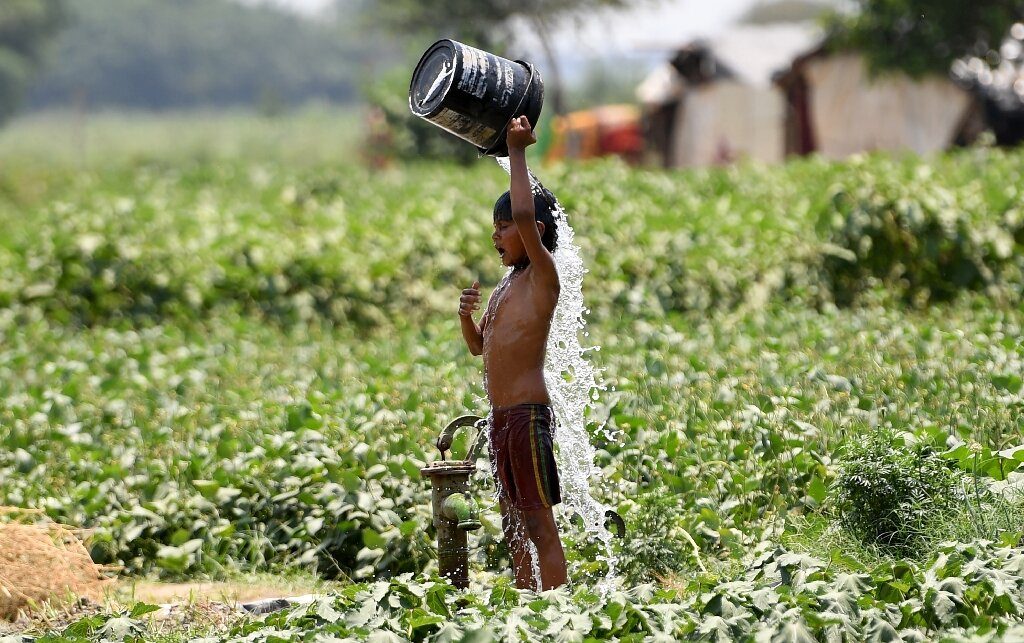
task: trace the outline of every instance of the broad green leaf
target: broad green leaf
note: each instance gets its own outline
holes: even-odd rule
[[[365,546],[370,549],[383,549],[387,544],[387,540],[374,530],[366,527],[362,532],[362,541]]]
[[[431,614],[420,608],[415,608],[408,614],[408,621],[410,630],[414,630],[423,626],[436,624],[444,622],[444,618],[437,614]]]
[[[130,618],[135,619],[150,613],[161,610],[160,606],[148,604],[141,602],[139,602],[132,605],[129,615]]]

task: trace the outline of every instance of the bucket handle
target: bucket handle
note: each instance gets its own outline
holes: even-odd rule
[[[527,86],[514,111],[512,118],[516,118],[524,103],[528,95],[534,81],[536,67],[531,63],[524,61],[514,61],[527,65],[530,73]],[[502,138],[507,132],[508,123],[506,123],[504,129],[500,132],[491,146],[482,152],[482,156],[489,155],[499,145]],[[535,128],[537,124],[532,122],[531,126]]]

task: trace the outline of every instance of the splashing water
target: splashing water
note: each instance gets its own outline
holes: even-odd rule
[[[586,270],[565,211],[555,198],[554,213],[558,235],[558,244],[554,256],[561,286],[559,298],[552,320],[546,352],[545,379],[557,421],[556,456],[566,514],[577,513],[582,519],[587,536],[600,542],[602,552],[597,558],[607,565],[607,575],[599,585],[602,594],[615,584],[617,559],[612,550],[612,535],[605,525],[605,513],[608,508],[591,494],[591,481],[597,481],[602,473],[594,465],[595,452],[588,435],[586,413],[595,403],[604,387],[597,383],[597,372],[584,353],[600,347],[582,348],[579,337],[586,325],[582,288]],[[540,193],[543,187],[531,171],[530,178],[534,193]],[[498,157],[496,162],[510,174],[508,157]]]

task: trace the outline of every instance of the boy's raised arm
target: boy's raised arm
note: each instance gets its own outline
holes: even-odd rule
[[[536,276],[553,285],[557,285],[558,277],[554,257],[543,245],[536,217],[533,194],[527,167],[525,152],[526,147],[537,141],[526,115],[511,120],[507,132],[507,142],[509,150],[511,184],[510,189],[512,216],[515,222]]]

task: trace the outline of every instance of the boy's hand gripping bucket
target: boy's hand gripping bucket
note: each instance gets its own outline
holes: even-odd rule
[[[507,124],[514,117],[526,115],[535,128],[543,106],[543,83],[539,73],[533,65],[524,61],[512,61],[449,39],[444,39],[435,43],[425,52],[414,71],[410,86],[409,101],[411,111],[416,115],[473,144],[484,154],[498,157],[509,155],[505,136]]]

